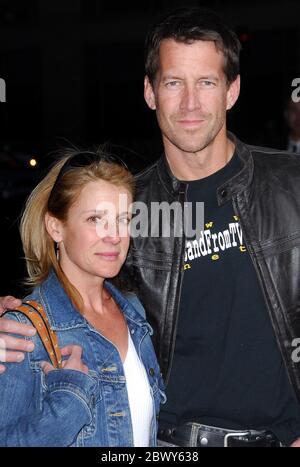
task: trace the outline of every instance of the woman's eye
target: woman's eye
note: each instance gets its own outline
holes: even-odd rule
[[[130,219],[126,217],[122,218],[119,218],[119,223],[128,225],[130,221]]]
[[[105,219],[95,216],[93,216],[89,218],[88,221],[92,223],[99,223]]]

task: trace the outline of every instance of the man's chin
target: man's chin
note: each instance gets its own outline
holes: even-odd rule
[[[177,146],[180,151],[187,153],[194,154],[200,152],[204,149],[210,144],[208,143],[204,143],[200,142],[202,143],[188,144],[178,144]]]

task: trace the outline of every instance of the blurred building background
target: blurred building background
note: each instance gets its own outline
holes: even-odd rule
[[[243,46],[241,61],[242,85],[241,95],[229,118],[229,128],[247,142],[274,146],[280,132],[284,132],[283,110],[287,96],[291,94],[291,81],[300,75],[300,30],[299,21],[300,5],[298,1],[254,0],[249,1],[225,0],[198,1],[150,0],[146,2],[122,2],[95,0],[0,0],[0,77],[6,81],[6,103],[0,103],[0,190],[1,224],[1,280],[0,293],[23,293],[19,281],[24,272],[17,226],[22,205],[28,193],[51,162],[50,151],[67,142],[82,145],[109,143],[114,151],[125,158],[134,171],[146,166],[160,155],[161,143],[154,115],[146,106],[143,99],[143,44],[146,30],[162,13],[176,6],[189,5],[207,6],[220,12],[238,33]]]

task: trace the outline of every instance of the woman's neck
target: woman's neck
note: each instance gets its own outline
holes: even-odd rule
[[[61,267],[64,273],[68,280],[72,285],[79,293],[81,297],[83,304],[83,309],[81,310],[84,314],[87,311],[92,312],[96,312],[97,314],[101,314],[105,313],[109,301],[112,298],[104,286],[104,278],[85,273],[82,271],[72,269],[71,271],[61,263]]]

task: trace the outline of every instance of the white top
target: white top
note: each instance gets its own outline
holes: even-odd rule
[[[148,447],[150,439],[150,428],[154,409],[150,386],[144,365],[139,358],[136,351],[129,332],[128,333],[128,349],[126,358],[123,364],[126,381],[132,423],[134,443],[134,447]]]

